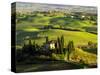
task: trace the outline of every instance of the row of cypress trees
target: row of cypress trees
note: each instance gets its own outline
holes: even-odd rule
[[[57,40],[58,44],[58,49],[59,49],[61,54],[65,53],[64,52],[64,47],[65,49],[64,45],[65,47],[64,43],[65,41],[64,40],[64,36],[62,35],[59,39],[59,36]],[[66,47],[67,52],[68,50],[68,54],[72,53],[70,52],[74,50],[75,50],[74,43],[73,41],[69,41],[67,46]]]
[[[69,60],[70,53],[75,50],[74,43],[73,41],[69,41],[67,46],[65,46],[64,42],[65,42],[63,34],[62,36],[57,38],[56,46],[55,50],[58,51],[55,53],[62,54],[66,54],[67,51],[67,53],[68,57],[67,55],[68,59]],[[29,40],[28,43],[28,45],[27,45],[24,43],[22,50],[23,52],[21,53],[32,55],[35,53],[35,50],[36,52],[39,47],[39,45],[37,48],[37,45],[34,40],[33,44],[30,38]],[[48,35],[46,38],[46,44],[48,41]]]
[[[60,37],[58,37],[57,42],[58,43],[57,48],[59,51],[57,51],[61,54],[63,54],[64,44],[64,36],[63,35]]]
[[[30,38],[27,45],[26,43],[25,45],[25,42],[22,49],[22,53],[25,54],[33,55],[35,53],[37,45],[36,44],[34,40],[33,44]]]

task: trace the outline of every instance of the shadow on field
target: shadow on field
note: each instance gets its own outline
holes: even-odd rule
[[[67,70],[76,69],[80,69],[84,67],[81,65],[76,64],[63,61],[59,60],[61,61],[56,60],[58,61],[45,61],[40,64],[29,64],[19,65],[15,66],[17,67],[17,72],[30,72],[34,71],[32,72],[36,71],[34,72],[39,71],[47,71],[60,70]]]

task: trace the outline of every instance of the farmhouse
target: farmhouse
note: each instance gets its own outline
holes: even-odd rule
[[[55,49],[56,47],[56,40],[50,40],[52,41],[48,41],[47,44],[46,42],[44,46],[46,50],[49,49]]]

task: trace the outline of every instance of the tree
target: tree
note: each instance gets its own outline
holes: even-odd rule
[[[64,36],[62,34],[61,39],[61,53],[63,53],[64,45]]]
[[[37,51],[36,50],[36,44],[34,40],[33,45],[33,52]]]
[[[49,39],[48,41],[48,36],[46,36],[46,43],[48,43]]]
[[[33,47],[31,39],[29,39],[29,41],[28,50],[29,54],[33,54]]]
[[[25,55],[28,51],[28,49],[27,51],[28,47],[24,41],[24,43],[22,49],[22,55]]]
[[[93,46],[93,42],[91,41],[89,41],[88,44],[89,47]]]
[[[97,43],[95,43],[91,41],[88,42],[88,47],[87,45],[88,49],[92,50],[91,49],[95,51],[98,49],[97,48]],[[96,53],[97,52],[95,52],[95,53]]]
[[[57,40],[58,44],[58,50],[60,51],[58,51],[61,55],[63,53],[64,45],[64,36],[62,35],[59,39],[59,36]]]
[[[28,42],[28,44],[26,44],[24,43],[22,50],[23,48],[23,54],[32,55],[33,55],[33,47],[31,39],[29,39]]]
[[[67,46],[68,54],[67,58],[68,56],[68,61],[70,57],[70,53],[75,50],[74,43],[73,41],[69,41],[68,45]]]
[[[58,53],[61,53],[61,42],[59,36],[57,40],[58,44]]]

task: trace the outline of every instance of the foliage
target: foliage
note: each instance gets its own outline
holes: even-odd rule
[[[46,43],[48,43],[48,40],[49,42],[48,36],[46,36]]]
[[[62,35],[59,39],[59,36],[57,40],[58,46],[58,51],[59,49],[58,53],[63,54],[64,52],[63,53],[64,49],[64,36]]]
[[[69,41],[68,45],[67,46],[68,54],[67,58],[68,56],[68,61],[70,57],[70,53],[75,50],[74,44],[73,41]]]

